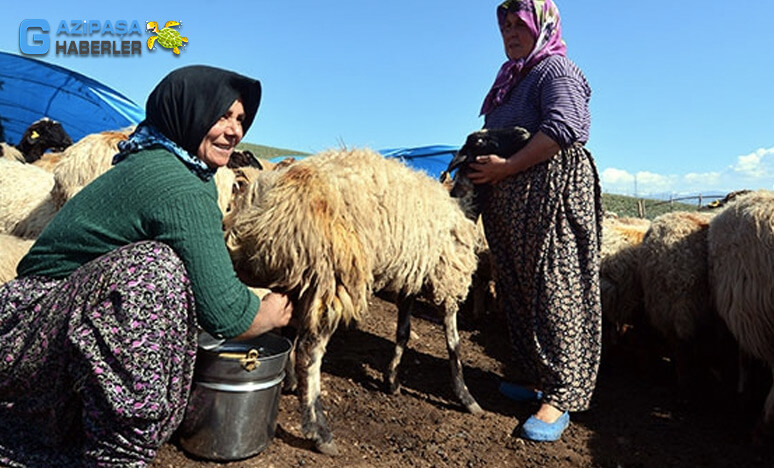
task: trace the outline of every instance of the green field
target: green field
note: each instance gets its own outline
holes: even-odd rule
[[[603,193],[602,198],[603,207],[605,211],[615,213],[622,217],[626,216],[631,217],[640,217],[652,219],[662,214],[675,211],[699,211],[698,199],[687,201],[676,201],[672,202],[660,200],[644,199],[628,196]],[[713,200],[704,200],[703,206],[707,202]],[[645,212],[641,214],[640,209]]]

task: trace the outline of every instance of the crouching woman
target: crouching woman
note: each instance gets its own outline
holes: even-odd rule
[[[146,117],[115,157],[114,166],[70,200],[46,228],[17,269],[18,278],[0,287],[0,466],[147,466],[182,420],[192,380],[199,326],[214,336],[248,338],[287,324],[293,309],[286,296],[272,292],[261,301],[237,279],[224,244],[213,173],[226,164],[232,151],[253,122],[260,100],[260,82],[229,71],[205,66],[188,66],[172,72],[157,85],[147,100]]]

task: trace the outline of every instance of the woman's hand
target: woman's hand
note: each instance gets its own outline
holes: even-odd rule
[[[506,159],[492,153],[491,155],[476,156],[476,162],[470,163],[469,166],[474,172],[468,173],[468,178],[475,184],[483,184],[487,183],[496,184],[514,173],[510,159]]]
[[[249,329],[235,338],[240,339],[246,339],[268,332],[275,328],[279,328],[288,324],[292,316],[293,306],[287,295],[280,293],[270,292],[261,298],[261,302],[260,307]]]
[[[271,292],[262,298],[261,305],[257,315],[264,315],[268,326],[270,326],[270,329],[282,327],[288,324],[292,316],[293,306],[287,295],[281,293]]]

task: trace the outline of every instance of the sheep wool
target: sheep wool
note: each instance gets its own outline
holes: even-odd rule
[[[60,208],[65,202],[71,198],[85,186],[112,167],[113,156],[119,151],[117,146],[119,142],[127,139],[134,129],[130,127],[122,130],[102,132],[88,135],[63,151],[60,158],[53,166],[55,185],[52,195]]]
[[[418,294],[428,288],[433,304],[455,310],[466,296],[477,261],[476,254],[483,246],[481,234],[439,183],[397,161],[388,159],[370,150],[330,151],[293,163],[285,169],[261,173],[238,203],[240,207],[233,218],[224,220],[231,227],[227,234],[227,242],[237,268],[247,268],[254,282],[270,288],[307,291],[314,283],[316,312],[305,318],[314,329],[320,316],[347,321],[360,319],[367,308],[367,297],[374,291],[401,292],[405,294]]]
[[[27,238],[33,238],[37,236],[54,216],[58,208],[52,198],[51,192],[54,185],[54,178],[52,174],[33,165],[5,158],[0,158],[0,233],[5,233]]]
[[[15,147],[4,142],[0,142],[0,157],[21,162],[25,162],[24,155]]]
[[[24,239],[8,234],[0,234],[0,244],[2,247],[0,250],[0,286],[16,277],[16,268],[20,260],[29,250],[34,242],[34,240],[28,239]]]
[[[236,202],[234,210],[224,219],[226,242],[239,275],[250,284],[288,292],[294,300],[294,312],[300,325],[296,345],[296,371],[302,408],[302,430],[322,453],[334,454],[338,452],[322,411],[320,384],[320,367],[327,342],[340,321],[358,320],[367,312],[369,294],[380,291],[398,296],[399,321],[394,356],[384,376],[389,391],[397,391],[397,368],[409,335],[410,312],[414,296],[422,295],[442,310],[454,392],[470,412],[478,413],[482,410],[470,394],[463,380],[456,323],[456,314],[470,287],[482,243],[475,225],[439,182],[394,160],[367,149],[328,151],[258,175]]]
[[[232,169],[220,166],[213,177],[216,186],[218,197],[217,202],[222,214],[225,215],[229,209],[229,206],[232,196],[236,179],[235,173]]]
[[[711,308],[708,278],[707,251],[707,234],[711,215],[704,213],[682,212],[672,212],[657,217],[644,237],[641,248],[640,272],[643,288],[645,310],[652,326],[670,341],[678,340],[689,341],[693,340],[702,326],[710,321],[714,313]]]
[[[709,226],[708,241],[710,281],[717,310],[744,351],[759,359],[764,360],[771,368],[774,375],[774,289],[771,284],[771,276],[774,269],[774,191],[759,190],[740,195],[713,219]],[[774,384],[768,394],[764,409],[764,418],[767,424],[774,424]]]
[[[600,285],[603,315],[606,321],[617,328],[627,325],[633,325],[642,315],[642,290],[639,279],[638,267],[639,263],[639,249],[644,236],[651,224],[650,220],[637,218],[605,216],[602,223],[602,239],[600,255]]]

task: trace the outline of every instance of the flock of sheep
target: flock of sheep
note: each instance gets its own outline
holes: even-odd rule
[[[750,374],[762,364],[774,371],[774,289],[771,278],[774,273],[774,191],[759,190],[733,193],[713,212],[673,212],[648,220],[610,216],[603,220],[603,241],[600,277],[606,342],[613,343],[627,332],[639,333],[641,351],[647,349],[673,359],[678,384],[685,388],[697,383],[700,375],[710,375],[717,385],[734,386],[740,398],[755,394],[758,389],[750,387]],[[760,428],[769,431],[774,425],[774,383],[765,399]]]
[[[383,375],[388,392],[398,391],[397,368],[408,340],[413,303],[420,297],[439,308],[443,321],[455,395],[472,414],[482,412],[463,381],[456,316],[467,296],[484,297],[490,294],[489,254],[481,227],[471,214],[471,202],[450,197],[450,187],[418,171],[366,149],[327,151],[302,160],[270,165],[236,152],[229,166],[218,170],[215,178],[224,219],[224,237],[238,275],[247,285],[285,291],[294,300],[297,331],[294,359],[286,380],[286,388],[296,388],[302,410],[302,430],[322,453],[338,453],[321,406],[320,370],[326,345],[339,323],[361,319],[367,311],[367,299],[376,292],[390,295],[399,307],[394,357]],[[681,379],[690,379],[690,370],[704,365],[721,376],[718,354],[735,357],[742,352],[766,363],[774,372],[774,291],[767,279],[774,270],[774,192],[758,191],[741,195],[714,214],[675,212],[650,221],[609,216],[603,222],[601,281],[606,343],[613,343],[628,331],[648,331],[668,345]],[[30,126],[39,144],[23,148],[0,145],[0,284],[15,277],[15,266],[59,208],[89,182],[109,169],[119,141],[126,139],[132,128],[90,135],[69,146],[63,138],[41,136],[58,134],[57,123],[45,119]],[[765,402],[764,421],[774,426],[774,386]],[[452,190],[459,193],[464,181],[459,170]],[[522,145],[529,135],[518,133]]]

